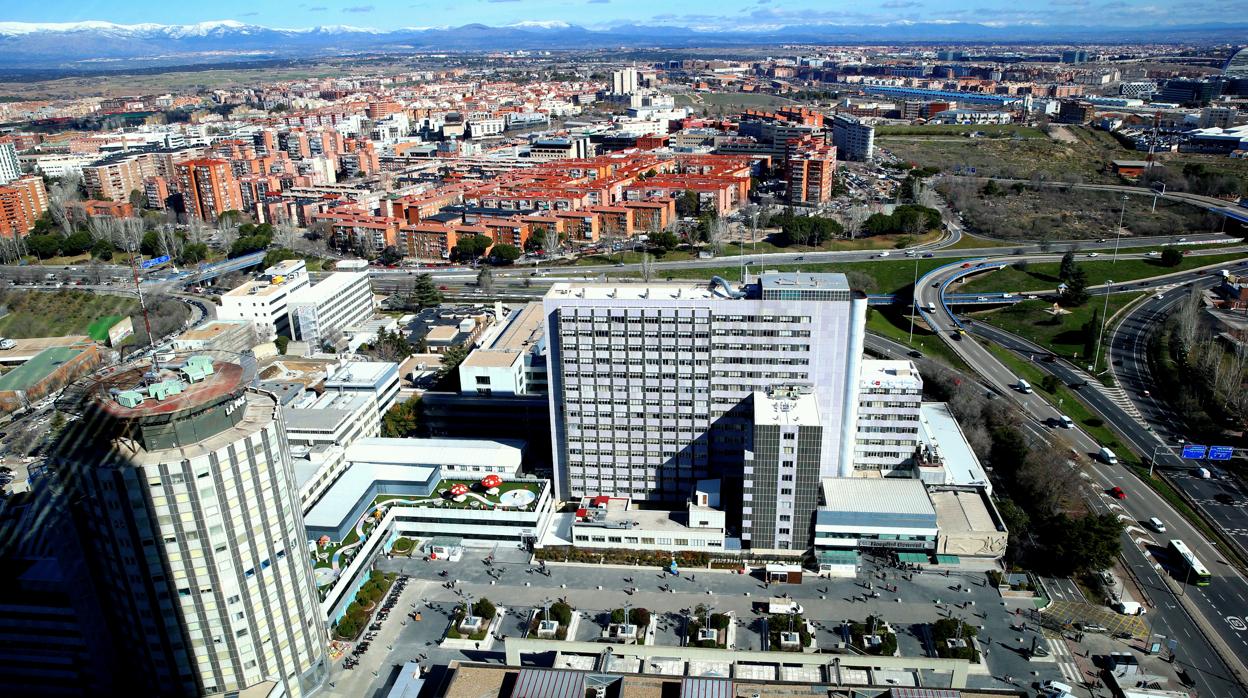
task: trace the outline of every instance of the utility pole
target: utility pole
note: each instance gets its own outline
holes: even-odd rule
[[[1124,194],[1122,198],[1122,204],[1120,212],[1120,216],[1115,243],[1113,258],[1111,264],[1116,262],[1118,255],[1119,246],[1123,229],[1123,221],[1125,213],[1125,205],[1129,196]]]

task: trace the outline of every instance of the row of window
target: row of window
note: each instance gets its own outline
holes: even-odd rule
[[[723,547],[723,541],[716,539],[699,539],[617,536],[588,535],[578,534],[574,538],[575,542],[617,543],[621,544],[690,547]]]

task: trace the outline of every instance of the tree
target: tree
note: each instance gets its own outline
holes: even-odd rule
[[[56,256],[60,250],[61,240],[58,236],[52,235],[31,235],[26,238],[26,245],[30,252],[34,254],[41,259],[45,259]]]
[[[504,243],[494,245],[491,251],[491,257],[496,264],[507,265],[514,263],[521,256],[522,252],[519,248],[513,245]]]
[[[491,246],[493,242],[489,237],[481,235],[472,235],[460,239],[451,251],[451,257],[457,261],[466,262],[471,262],[476,260],[483,255]]]
[[[480,617],[487,620],[493,619],[496,614],[496,608],[487,598],[480,598],[472,607],[473,615]]]
[[[197,264],[207,259],[210,252],[206,243],[191,243],[184,246],[177,258],[178,263],[184,265],[190,265]],[[269,263],[264,266],[271,266]]]
[[[441,387],[451,387],[457,374],[458,367],[466,358],[469,352],[468,346],[463,345],[457,345],[449,348],[442,354],[441,363],[435,374]]]
[[[412,354],[413,348],[406,336],[402,332],[383,329],[378,332],[376,340],[372,342],[366,354],[376,361],[401,363]]]
[[[382,423],[382,436],[389,438],[401,438],[417,435],[420,428],[421,406],[421,401],[418,396],[393,405],[383,416]]]
[[[383,265],[388,266],[396,265],[401,262],[404,256],[396,247],[391,245],[384,248],[378,258],[378,262]]]
[[[482,292],[488,294],[493,290],[494,284],[494,273],[492,268],[488,267],[484,267],[477,273],[476,285]]]
[[[1083,269],[1076,267],[1071,277],[1066,283],[1066,288],[1059,299],[1062,305],[1069,307],[1079,306],[1088,301],[1087,284],[1087,276]]]
[[[853,205],[846,211],[843,223],[843,229],[847,237],[852,240],[856,237],[870,213],[866,206],[858,205]]]
[[[1160,259],[1160,263],[1164,266],[1169,267],[1174,267],[1179,265],[1183,259],[1183,255],[1181,251],[1175,247],[1171,246],[1167,246],[1163,248]]]
[[[291,338],[284,335],[277,335],[274,341],[277,350],[280,355],[285,355],[287,351]]]
[[[92,239],[90,234],[84,231],[78,231],[65,238],[61,245],[62,252],[68,256],[75,256],[83,254],[90,250],[92,245]]]
[[[136,211],[143,207],[145,200],[144,193],[138,189],[134,189],[129,193],[128,200],[129,202]]]
[[[650,245],[662,254],[673,249],[680,244],[680,239],[672,231],[662,231],[650,236]]]
[[[1082,325],[1081,330],[1083,338],[1083,356],[1089,359],[1095,356],[1098,342],[1099,326],[1099,318],[1100,308],[1094,308],[1093,313],[1090,319]]]
[[[282,261],[301,258],[301,255],[289,249],[283,248],[273,248],[267,252],[262,263],[264,268],[270,267]],[[206,257],[206,246],[204,246],[205,254]],[[188,244],[188,248],[193,247]]]
[[[1077,267],[1075,260],[1075,255],[1073,249],[1065,253],[1061,260],[1059,270],[1059,279],[1064,282],[1068,282],[1072,278]]]
[[[1052,542],[1050,560],[1058,567],[1055,571],[1069,575],[1106,569],[1113,565],[1121,551],[1122,523],[1112,514],[1108,513],[1073,519],[1063,514],[1055,515],[1047,525],[1048,533],[1045,537]]]
[[[109,261],[113,258],[114,252],[114,246],[109,240],[96,240],[91,248],[91,253],[93,257],[101,261]]]
[[[700,208],[700,199],[697,193],[691,190],[686,190],[676,198],[676,212],[679,217],[692,217],[698,215]]]
[[[438,306],[443,302],[443,296],[428,273],[418,275],[415,279],[413,288],[410,297],[411,302],[420,309]]]
[[[140,245],[140,253],[149,257],[161,256],[163,253],[160,242],[160,237],[156,231],[148,231],[142,237]]]

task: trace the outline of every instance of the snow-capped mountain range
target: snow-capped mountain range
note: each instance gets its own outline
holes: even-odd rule
[[[474,23],[456,27],[404,27],[385,30],[342,25],[301,28],[271,28],[227,19],[186,25],[170,25],[150,23],[126,25],[103,21],[60,23],[0,22],[0,65],[17,72],[36,69],[101,70],[148,66],[302,57],[374,50],[426,51],[458,51],[643,47],[700,47],[786,43],[942,42],[1151,41],[1239,40],[1248,32],[1248,24],[1139,27],[1117,29],[980,23],[903,21],[877,25],[808,24],[732,29],[626,24],[593,30],[558,20],[531,20],[497,27]]]

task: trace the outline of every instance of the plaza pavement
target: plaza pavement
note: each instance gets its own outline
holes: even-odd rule
[[[903,656],[927,656],[929,641],[924,624],[952,615],[980,628],[979,637],[985,650],[986,669],[971,672],[968,687],[1027,687],[1043,679],[1061,679],[1071,672],[1070,654],[1053,645],[1034,622],[1025,623],[1032,600],[1003,600],[981,572],[961,573],[915,572],[907,579],[903,573],[865,560],[859,579],[821,579],[808,575],[801,585],[766,585],[758,578],[724,571],[684,570],[675,578],[658,569],[549,564],[545,574],[516,555],[496,554],[492,565],[483,562],[489,551],[468,549],[460,562],[424,561],[419,558],[381,559],[379,569],[399,572],[411,578],[395,609],[354,670],[343,670],[340,659],[333,664],[326,695],[384,697],[402,663],[416,659],[433,670],[433,681],[452,659],[503,662],[502,642],[480,650],[454,650],[437,647],[456,605],[485,597],[508,611],[499,631],[504,636],[521,636],[532,610],[562,598],[582,614],[578,640],[595,633],[599,614],[626,605],[649,608],[661,624],[656,644],[678,644],[687,611],[705,603],[715,612],[734,612],[738,620],[735,643],[739,649],[762,649],[753,603],[786,594],[802,604],[821,648],[840,640],[835,631],[843,620],[863,621],[868,615],[879,615],[893,626]],[[1034,640],[1050,655],[1027,660],[1023,652]],[[419,623],[407,617],[412,610],[422,613]],[[886,590],[885,585],[897,587],[896,593]],[[865,597],[879,591],[879,598]]]

